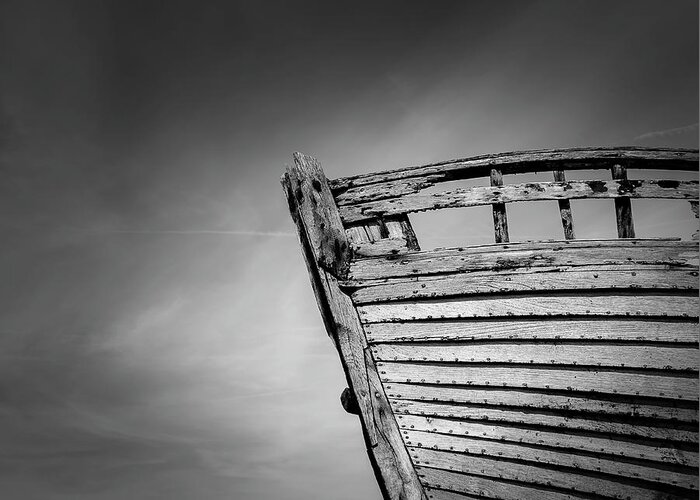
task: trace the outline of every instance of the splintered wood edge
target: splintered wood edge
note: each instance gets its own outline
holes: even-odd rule
[[[282,180],[291,215],[296,225],[304,258],[318,305],[328,333],[334,340],[339,353],[349,387],[358,403],[360,419],[369,457],[383,496],[391,500],[428,500],[399,431],[398,425],[381,382],[356,310],[350,298],[339,286],[336,272],[342,273],[345,263],[333,261],[327,270],[323,265],[329,263],[319,252],[324,252],[324,235],[320,229],[341,229],[340,234],[333,234],[334,238],[346,237],[334,202],[327,203],[330,192],[319,163],[315,159],[296,153],[295,157],[296,165],[288,169]],[[310,185],[316,193],[313,199],[324,204],[322,211],[317,211],[304,204],[307,198],[302,191]],[[317,176],[311,179],[303,179],[305,172],[304,166],[311,165]],[[302,189],[301,196],[297,196],[297,189]]]

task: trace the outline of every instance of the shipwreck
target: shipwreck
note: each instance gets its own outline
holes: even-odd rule
[[[636,238],[632,211],[633,201],[641,198],[685,200],[698,218],[698,180],[678,180],[677,171],[698,172],[698,150],[600,148],[518,152],[483,156],[328,180],[316,159],[297,153],[282,180],[323,322],[340,355],[348,385],[341,398],[344,408],[360,417],[369,456],[384,498],[454,500],[469,498],[520,500],[698,498],[698,243],[694,239]],[[494,244],[422,250],[409,218],[415,212],[477,206],[492,207]],[[534,203],[544,200],[556,201],[562,226],[560,240],[510,242],[506,207],[513,203]],[[613,199],[618,238],[601,240],[577,239],[571,199]],[[548,181],[511,183],[503,175],[549,172]],[[484,177],[483,186],[434,190],[443,182]],[[566,180],[577,170],[595,170],[601,175],[589,180]],[[647,180],[639,171],[665,171],[666,178]]]

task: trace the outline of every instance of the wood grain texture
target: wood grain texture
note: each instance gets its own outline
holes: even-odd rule
[[[525,173],[558,170],[595,169],[606,169],[615,164],[623,164],[628,168],[646,168],[698,171],[698,150],[688,150],[656,148],[574,148],[570,149],[523,151],[484,155],[421,166],[404,168],[376,173],[365,174],[331,180],[331,187],[336,197],[351,188],[406,179],[411,179],[423,188],[428,184],[444,181],[488,176],[491,168],[499,168],[503,174]],[[384,192],[391,193],[392,189],[383,188]]]
[[[656,295],[615,295],[611,293],[595,295],[530,295],[480,296],[476,297],[367,304],[357,307],[363,323],[434,319],[525,316],[631,316],[698,317],[698,298],[694,296]]]
[[[557,242],[513,243],[505,245],[488,245],[415,252],[397,257],[380,257],[357,259],[351,263],[349,278],[353,280],[362,280],[479,271],[506,271],[521,268],[536,269],[542,267],[571,267],[601,265],[612,266],[660,265],[677,268],[685,268],[689,271],[697,271],[699,258],[697,243],[688,241],[652,240],[572,240]]]
[[[413,459],[420,464],[422,473],[428,468],[459,472],[481,477],[487,477],[517,481],[523,483],[572,490],[583,493],[596,494],[621,499],[632,498],[642,500],[657,500],[662,492],[667,491],[667,486],[652,483],[650,488],[643,487],[649,483],[638,485],[621,477],[599,476],[582,476],[575,471],[544,467],[537,464],[526,464],[496,457],[478,456],[431,450],[418,449],[415,454],[418,458]]]
[[[560,214],[564,203],[562,219],[564,226],[566,239],[573,239],[573,226],[569,199],[614,199],[623,204],[629,204],[629,198],[639,199],[644,198],[694,200],[698,198],[698,181],[635,180],[584,180],[556,182],[537,182],[503,185],[497,176],[492,186],[455,189],[433,194],[418,193],[339,207],[341,217],[346,224],[381,217],[449,208],[462,208],[494,204],[505,210],[504,204],[515,202],[550,201],[559,201]]]
[[[284,191],[292,194],[294,206],[299,215],[297,223],[302,225],[307,238],[316,263],[323,268],[331,271],[335,276],[342,276],[346,274],[350,256],[350,249],[342,222],[329,188],[327,180],[317,160],[311,157],[298,153],[294,153],[294,166],[288,168],[285,182],[290,186]],[[291,208],[292,200],[288,200]]]
[[[551,430],[533,429],[526,426],[521,427],[496,423],[484,423],[462,420],[454,420],[431,417],[407,415],[399,415],[397,419],[407,446],[452,448],[457,451],[471,450],[469,441],[462,442],[463,438],[485,440],[547,448],[564,452],[569,451],[595,455],[601,458],[612,459],[616,457],[621,461],[633,459],[648,461],[647,465],[659,468],[664,464],[676,467],[680,470],[684,467],[698,467],[698,451],[683,450],[670,443],[659,444],[650,440],[613,439],[615,437],[594,434],[555,432]]]
[[[479,497],[503,500],[578,500],[586,497],[574,492],[566,493],[536,486],[531,486],[478,475],[468,475],[426,467],[418,467],[419,476],[425,485],[430,488],[439,488],[469,494],[471,498]]]
[[[381,489],[386,499],[405,499],[422,500],[426,497],[401,437],[370,352],[356,311],[351,300],[340,288],[333,272],[341,272],[344,268],[339,265],[328,265],[318,253],[323,253],[323,244],[314,239],[314,232],[335,226],[334,219],[340,220],[334,204],[317,212],[303,205],[310,199],[305,193],[304,186],[310,185],[316,193],[325,191],[314,183],[320,177],[315,169],[308,173],[297,165],[298,168],[289,170],[283,181],[292,216],[296,224],[303,252],[319,307],[329,334],[335,341],[352,395],[357,402],[368,453]],[[317,162],[305,159],[303,164],[315,165],[320,169]],[[343,257],[335,253],[334,258]],[[303,195],[297,195],[300,188]]]
[[[510,459],[571,469],[626,477],[667,484],[689,489],[697,489],[698,478],[686,468],[681,471],[655,467],[648,463],[644,464],[624,462],[612,457],[584,455],[553,449],[464,437],[453,440],[449,437],[441,434],[412,431],[405,434],[407,440],[413,442],[421,442],[422,447],[409,446],[409,452],[417,465],[431,465],[449,469],[450,465],[455,467],[464,453],[489,457]]]
[[[495,319],[474,320],[469,319],[442,321],[413,321],[402,323],[378,323],[364,325],[369,343],[391,342],[452,341],[474,340],[479,341],[504,340],[561,340],[566,341],[581,340],[592,341],[693,343],[697,345],[699,335],[697,322],[675,322],[666,320],[629,318],[623,319],[598,318],[586,319],[551,318],[544,322],[540,319],[512,318],[507,320]]]
[[[490,272],[486,274],[462,273],[387,279],[366,283],[355,283],[350,280],[344,281],[343,286],[353,288],[351,295],[354,303],[359,304],[388,301],[426,298],[449,297],[461,295],[539,291],[559,291],[604,289],[645,289],[698,290],[698,272],[685,269],[667,269],[660,266],[640,266],[634,269],[622,270],[616,267],[593,266],[546,268],[532,270],[526,269],[519,272]]]
[[[617,228],[619,238],[634,238],[635,234],[630,196],[626,196],[615,199],[615,204]],[[624,185],[630,184],[627,178],[627,171],[624,166],[617,164],[611,168],[612,178],[618,180]]]
[[[535,389],[501,389],[490,387],[475,388],[442,386],[433,386],[418,384],[394,383],[385,383],[385,389],[390,401],[400,400],[427,401],[448,404],[465,404],[516,407],[527,409],[550,410],[567,414],[572,413],[584,415],[588,413],[595,414],[602,418],[607,415],[617,417],[627,417],[664,420],[672,420],[697,425],[698,419],[698,405],[692,404],[685,407],[677,406],[677,401],[671,401],[669,407],[637,398],[621,398],[617,396],[606,399],[604,394],[597,395],[602,399],[564,394],[554,394],[547,392],[539,392]]]
[[[632,436],[695,444],[698,443],[698,430],[677,429],[668,426],[668,422],[658,422],[656,426],[627,421],[623,422],[606,420],[595,418],[585,418],[557,415],[545,412],[528,409],[504,409],[488,407],[474,407],[459,405],[401,400],[391,400],[392,409],[398,414],[405,414],[475,421],[483,420],[493,423],[503,423],[526,424],[545,427],[552,427],[567,431],[571,430],[588,431],[625,436]]]
[[[564,235],[565,239],[570,240],[575,238],[575,235],[573,227],[573,218],[570,201],[569,199],[560,199],[558,202]],[[558,170],[553,171],[553,175],[555,182],[565,182],[566,180],[564,171]]]
[[[506,343],[481,343],[466,342],[457,344],[451,343],[427,344],[403,343],[373,345],[371,349],[375,359],[379,361],[424,361],[462,363],[548,364],[553,366],[562,365],[640,368],[698,371],[698,350],[696,345],[692,348],[671,347],[642,345],[578,344],[568,343],[563,345],[549,342],[524,343],[520,342]]]
[[[504,243],[509,242],[508,226],[506,208],[505,204],[502,202],[492,203],[495,243]],[[491,169],[490,174],[490,183],[492,188],[501,189],[503,185],[502,173],[500,169]]]
[[[377,366],[383,382],[419,383],[451,385],[464,385],[502,387],[516,387],[616,394],[634,396],[658,397],[694,401],[698,401],[698,377],[682,377],[634,372],[611,371],[600,369],[562,369],[551,367],[531,367],[522,365],[509,367],[483,367],[479,366],[397,362],[377,362]]]

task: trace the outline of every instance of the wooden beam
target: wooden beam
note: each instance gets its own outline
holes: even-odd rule
[[[349,247],[347,252],[337,250],[343,242],[345,231],[338,233],[340,218],[332,198],[327,204],[329,191],[323,188],[325,179],[317,161],[297,153],[294,167],[289,168],[282,181],[292,216],[296,224],[304,255],[311,280],[327,331],[334,340],[339,353],[351,394],[357,402],[368,454],[384,497],[390,500],[428,500],[423,489],[399,432],[397,424],[382,385],[355,308],[350,298],[340,289],[335,272],[341,272],[347,264],[344,260],[349,256]]]
[[[615,199],[616,219],[617,223],[618,238],[635,238],[635,234],[632,213],[631,202],[629,197],[624,197]],[[627,172],[626,167],[616,164],[611,169],[613,179],[623,181],[623,183],[627,183]]]
[[[558,202],[565,239],[570,240],[575,238],[573,226],[573,221],[570,202],[570,199],[560,199]],[[565,181],[565,172],[560,170],[553,171],[554,181],[564,183]]]
[[[625,148],[584,148],[524,151],[484,155],[421,166],[403,168],[384,172],[364,174],[342,178],[331,181],[332,192],[338,197],[344,192],[373,184],[386,183],[404,179],[413,179],[422,188],[444,181],[488,176],[491,169],[496,168],[505,174],[539,172],[548,170],[607,169],[617,163],[624,162],[628,168],[648,168],[693,171],[698,171],[698,149],[634,148]]]
[[[505,203],[493,203],[493,215],[495,238],[495,243],[504,243],[509,242],[508,227]],[[491,169],[490,174],[490,183],[492,187],[499,187],[503,185],[502,174],[499,169]]]
[[[339,206],[341,217],[347,225],[380,217],[389,217],[410,213],[449,208],[457,208],[523,201],[537,201],[558,200],[566,236],[573,236],[573,226],[569,199],[607,199],[646,198],[698,200],[698,181],[634,180],[576,180],[574,181],[539,182],[460,188],[432,194],[416,193],[394,198],[372,201],[356,204]]]

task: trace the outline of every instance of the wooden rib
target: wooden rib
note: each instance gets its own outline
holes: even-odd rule
[[[699,218],[699,214],[698,201],[692,201],[690,202],[691,206],[691,209],[693,213],[695,218],[697,219]],[[700,231],[696,230],[691,236],[692,241],[696,241],[700,239]]]
[[[523,318],[514,318],[507,320],[498,320],[492,319],[475,321],[469,319],[446,321],[414,321],[403,323],[377,323],[364,325],[369,343],[405,341],[453,341],[476,340],[558,340],[672,342],[698,343],[698,322],[675,322],[647,319],[609,319],[605,318],[591,319],[579,319],[551,318],[546,321]]]
[[[507,217],[505,203],[493,203],[493,215],[495,239],[495,243],[504,243],[509,241]],[[492,187],[501,188],[503,185],[502,172],[498,169],[491,169],[490,174],[490,182]]]
[[[426,165],[336,179],[330,182],[333,192],[339,198],[341,193],[358,187],[407,179],[411,179],[423,187],[441,181],[488,176],[491,168],[498,168],[505,174],[536,172],[541,171],[609,168],[614,164],[623,161],[627,168],[645,168],[698,171],[698,150],[683,149],[641,148],[574,148],[572,149],[523,151],[478,156]]]
[[[375,360],[385,361],[421,361],[473,363],[522,363],[639,368],[685,370],[698,371],[698,352],[697,345],[693,348],[661,347],[657,346],[589,344],[515,343],[494,343],[476,344],[469,342],[460,344],[427,344],[422,343],[378,344],[371,347]]]
[[[417,238],[407,215],[399,215],[399,216],[385,220],[384,222],[387,229],[389,238],[399,238],[405,240],[405,246],[412,251],[419,251],[420,247]]]
[[[391,409],[380,381],[376,366],[371,357],[357,313],[349,297],[341,291],[336,276],[327,270],[338,272],[345,268],[345,262],[328,262],[323,258],[348,259],[347,253],[340,251],[344,245],[348,248],[344,231],[323,233],[331,229],[339,218],[332,199],[321,195],[328,189],[320,166],[316,160],[302,155],[295,155],[296,165],[288,170],[282,181],[292,217],[296,224],[304,256],[318,304],[328,333],[335,341],[352,395],[358,403],[360,419],[369,456],[385,498],[400,499],[425,500],[426,496],[405,448],[395,418],[388,418],[391,414]],[[333,254],[325,254],[325,239],[330,236],[336,239]],[[308,211],[302,207],[311,200],[320,205],[330,202],[329,206],[318,206]],[[313,192],[304,192],[310,186]]]
[[[521,427],[453,420],[431,417],[407,415],[398,415],[398,420],[404,440],[408,446],[433,446],[437,441],[448,447],[453,446],[456,451],[464,451],[467,445],[460,445],[462,437],[545,447],[556,450],[574,450],[580,452],[592,453],[601,458],[613,459],[612,457],[641,460],[663,464],[690,467],[698,467],[698,451],[688,451],[679,449],[668,442],[665,447],[653,444],[648,440],[633,441],[613,439],[602,436],[559,432]],[[418,434],[414,431],[425,431]]]
[[[622,204],[629,198],[690,199],[698,199],[698,181],[635,180],[586,180],[562,182],[538,182],[501,185],[497,175],[492,186],[455,189],[433,194],[423,194],[419,193],[340,207],[341,218],[347,224],[379,217],[441,209],[480,206],[492,204],[505,210],[505,203],[535,201],[558,200],[566,239],[573,239],[573,229],[569,199],[614,199]]]
[[[698,298],[694,296],[652,295],[616,295],[603,293],[594,295],[534,295],[480,296],[439,300],[429,300],[370,304],[359,306],[358,310],[363,323],[449,318],[525,316],[626,316],[648,316],[695,317],[698,313]]]
[[[376,362],[383,382],[419,383],[453,385],[464,385],[506,387],[524,387],[542,389],[563,390],[652,397],[661,397],[694,401],[698,401],[698,379],[642,373],[633,373],[595,369],[558,369],[547,367],[514,366],[510,367],[474,367],[467,365],[454,365],[398,362]]]
[[[536,269],[542,267],[548,268],[562,266],[573,267],[599,265],[635,266],[640,264],[663,265],[697,271],[698,261],[697,243],[688,241],[637,240],[597,240],[593,241],[575,240],[555,242],[520,243],[504,245],[487,245],[475,247],[446,249],[410,253],[398,258],[385,258],[381,257],[358,259],[351,263],[349,279],[357,280],[491,270],[496,271],[506,271],[518,268]]]
[[[524,272],[494,272],[484,275],[474,275],[470,273],[462,273],[420,277],[385,279],[353,290],[351,296],[354,303],[359,304],[388,301],[424,298],[445,297],[460,295],[498,293],[526,291],[583,290],[621,288],[650,289],[677,289],[698,290],[698,272],[684,269],[663,269],[640,266],[633,270],[601,269],[599,265],[581,268],[557,268],[540,272],[535,270]],[[344,284],[352,288],[354,284],[350,281]]]
[[[663,483],[689,489],[697,489],[697,477],[695,473],[670,470],[666,468],[657,468],[650,465],[625,462],[610,457],[584,455],[532,446],[463,437],[455,438],[441,434],[413,431],[404,433],[404,439],[415,443],[421,442],[422,447],[409,446],[409,452],[415,463],[419,465],[427,461],[429,466],[439,464],[430,458],[436,449],[444,452],[455,453],[455,460],[464,453],[525,461],[607,474]]]
[[[499,422],[554,427],[571,430],[588,431],[666,440],[675,442],[698,443],[698,432],[681,429],[667,428],[668,422],[660,422],[661,426],[643,425],[636,422],[620,422],[572,417],[556,415],[529,410],[489,408],[423,402],[404,400],[390,400],[392,408],[396,414],[406,414],[477,421],[481,420],[495,423]]]
[[[558,202],[564,235],[565,239],[570,240],[575,238],[573,226],[573,219],[571,210],[570,199],[560,199]],[[566,181],[564,171],[556,170],[553,173],[554,180],[562,183]]]
[[[600,415],[609,415],[674,420],[697,424],[698,420],[698,407],[686,408],[671,406],[663,406],[642,401],[637,398],[626,401],[599,399],[577,396],[552,394],[527,390],[507,390],[495,388],[472,388],[441,386],[430,386],[400,383],[384,383],[387,394],[391,401],[400,400],[431,401],[435,402],[490,405],[495,406],[520,407],[534,409],[573,412],[592,413]]]
[[[628,195],[624,197],[615,199],[616,218],[618,234],[618,238],[634,238],[635,234],[632,213],[631,202]],[[626,168],[616,163],[611,169],[613,179],[620,180],[623,185],[630,184],[627,178],[627,173]]]
[[[642,484],[633,484],[624,478],[620,481],[613,477],[589,474],[584,475],[574,472],[543,467],[537,464],[526,464],[489,456],[477,456],[416,448],[411,450],[415,463],[420,463],[420,475],[425,471],[426,467],[459,472],[481,477],[491,477],[574,491],[581,493],[590,493],[624,499],[629,497],[641,500],[657,500],[661,492],[667,489],[665,485],[646,483],[649,488]]]

